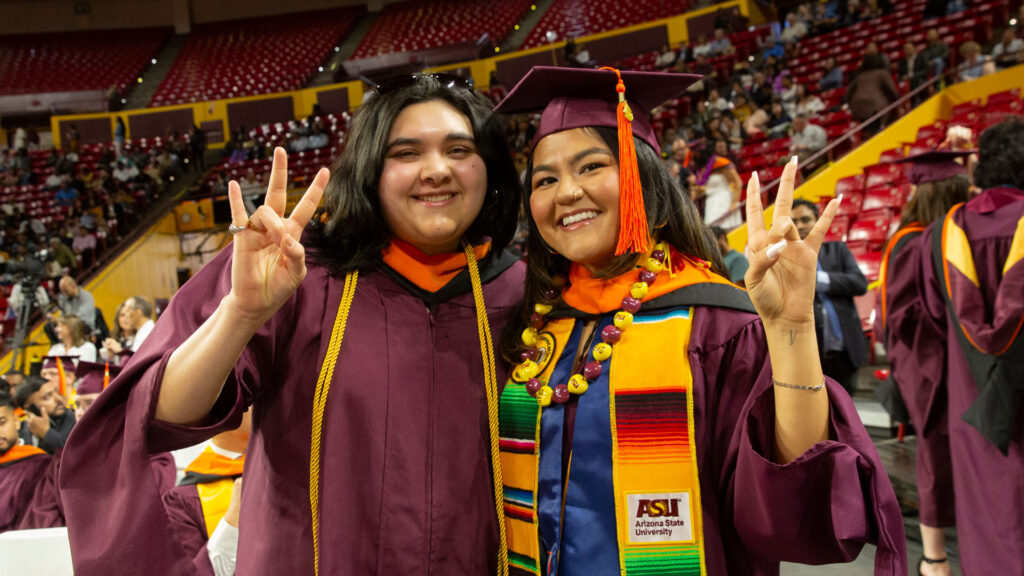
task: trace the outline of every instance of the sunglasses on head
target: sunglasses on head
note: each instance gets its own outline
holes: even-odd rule
[[[387,94],[416,84],[420,79],[427,78],[432,78],[439,82],[445,87],[449,89],[454,89],[473,90],[474,86],[472,78],[468,79],[452,74],[439,73],[435,74],[416,74],[396,76],[390,77],[379,82],[373,90],[378,95]]]

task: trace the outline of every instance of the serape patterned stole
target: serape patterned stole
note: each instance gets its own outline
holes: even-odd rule
[[[684,576],[705,574],[701,504],[693,416],[692,380],[688,352],[693,308],[674,310],[651,316],[637,315],[613,352],[609,379],[613,444],[613,462],[621,574],[632,576],[672,574]]]
[[[693,310],[682,308],[645,315],[639,313],[613,350],[608,377],[615,507],[620,573],[629,576],[674,574],[684,576],[705,574],[701,503],[694,436],[692,378],[687,354]],[[510,575],[542,574],[538,530],[537,501],[541,408],[514,376],[506,385],[500,403],[501,462],[505,486],[505,513]],[[540,380],[547,383],[575,325],[573,318],[550,320],[543,334]]]

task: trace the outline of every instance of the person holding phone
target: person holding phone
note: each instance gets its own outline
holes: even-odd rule
[[[56,385],[39,376],[30,376],[16,388],[14,399],[17,405],[26,412],[26,418],[21,427],[20,436],[26,445],[36,446],[51,454],[60,450],[66,442],[76,421],[75,416],[66,406],[66,399],[59,394]]]

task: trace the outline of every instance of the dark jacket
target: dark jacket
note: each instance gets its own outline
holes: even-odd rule
[[[847,89],[846,95],[854,118],[859,121],[866,120],[900,98],[891,74],[888,69],[872,69],[858,72]]]
[[[868,346],[854,302],[852,297],[866,294],[868,283],[852,254],[844,242],[824,242],[819,253],[819,262],[823,270],[829,274],[829,282],[827,295],[832,302],[839,320],[847,353],[855,366],[862,366],[867,362]],[[820,300],[815,299],[814,313],[819,345],[819,350],[824,350],[823,339],[823,319]]]
[[[76,422],[75,414],[71,409],[67,409],[62,416],[50,416],[51,426],[49,430],[45,436],[37,442],[33,435],[29,429],[27,423],[23,423],[19,432],[19,437],[23,440],[25,445],[36,445],[41,449],[51,454],[55,453],[63,448]]]

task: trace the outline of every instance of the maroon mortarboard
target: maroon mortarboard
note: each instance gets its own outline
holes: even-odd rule
[[[910,163],[908,178],[915,185],[944,180],[967,172],[967,167],[954,160],[964,158],[977,152],[973,150],[956,151],[946,150],[932,150],[898,160],[896,163]]]
[[[79,358],[78,356],[58,355],[60,356],[47,356],[43,358],[42,369],[50,369],[58,367],[57,360],[60,359],[63,369],[74,373],[76,364]]]
[[[612,68],[584,69],[549,67],[533,67],[494,109],[499,113],[541,112],[541,119],[531,147],[548,135],[567,130],[586,127],[601,127],[616,128],[618,133],[620,213],[619,237],[615,251],[617,255],[629,252],[646,253],[650,248],[650,239],[639,176],[633,135],[650,145],[656,153],[660,153],[660,145],[649,120],[648,111],[683,92],[687,87],[699,80],[701,76],[650,72],[621,71]]]
[[[619,102],[616,86],[619,80],[615,71],[610,69],[582,69],[539,66],[533,68],[516,84],[496,107],[495,112],[506,114],[542,111],[541,118],[533,143],[550,134],[575,128],[597,126],[614,128],[618,127],[617,106]],[[664,102],[677,96],[693,83],[701,79],[701,75],[690,75],[656,72],[622,71],[620,75],[625,88],[625,96],[633,113],[632,126],[633,134],[651,145],[659,153],[660,147],[649,120],[648,112]]]
[[[76,375],[78,379],[77,390],[77,394],[94,394],[102,392],[110,382],[120,372],[121,367],[104,363],[100,363],[80,361],[77,368]]]

